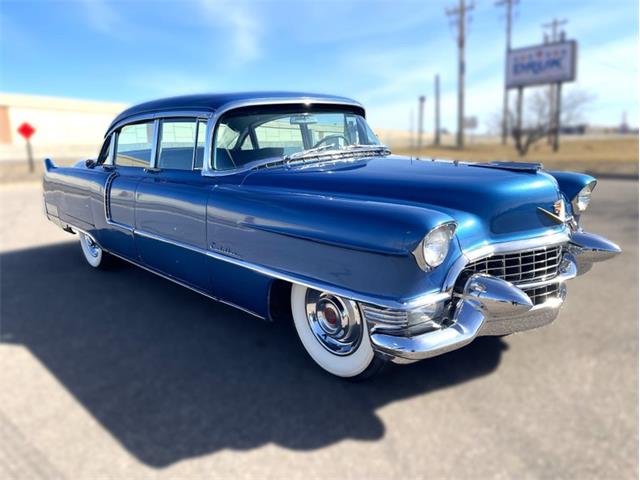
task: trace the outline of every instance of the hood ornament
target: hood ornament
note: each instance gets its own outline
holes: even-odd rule
[[[553,203],[553,212],[547,210],[541,207],[537,207],[537,209],[556,222],[562,224],[566,223],[567,219],[566,214],[564,200],[560,199]]]

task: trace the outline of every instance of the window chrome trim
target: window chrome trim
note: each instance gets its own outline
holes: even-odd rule
[[[154,169],[158,169],[158,154],[160,153],[161,133],[161,122],[174,119],[187,121],[193,120],[198,128],[199,122],[207,122],[207,132],[208,130],[208,124],[211,116],[211,112],[199,111],[163,111],[150,114],[142,114],[127,118],[112,127],[105,136],[112,135],[110,151],[110,163],[107,164],[115,167],[115,148],[118,146],[114,139],[118,136],[121,129],[129,125],[153,122],[154,127],[149,166],[144,168]],[[194,147],[194,152],[191,171],[199,171],[194,168],[197,144],[197,129]],[[207,149],[207,143],[205,138],[205,156]]]
[[[151,149],[150,158],[149,164],[147,168],[151,169],[155,169],[158,161],[158,150],[159,144],[160,122],[157,118],[153,122],[153,137]]]
[[[225,176],[239,173],[250,170],[251,166],[241,166],[236,168],[220,171],[215,170],[213,166],[215,161],[211,154],[216,152],[213,148],[215,141],[214,135],[216,126],[221,117],[230,111],[242,108],[257,106],[300,105],[310,106],[313,105],[332,105],[346,107],[353,107],[361,110],[362,116],[366,118],[366,112],[363,106],[360,102],[309,96],[302,97],[264,98],[247,99],[230,102],[222,106],[210,115],[209,119],[205,147],[205,156],[203,163],[202,176]],[[206,146],[209,146],[209,152],[206,151]]]
[[[114,125],[106,132],[105,137],[117,130],[121,129],[124,126],[131,124],[140,123],[146,121],[152,121],[157,119],[180,118],[195,118],[208,119],[214,114],[210,111],[198,110],[166,110],[163,111],[145,114],[140,114],[126,118]]]

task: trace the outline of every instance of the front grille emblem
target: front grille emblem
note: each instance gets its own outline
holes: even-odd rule
[[[542,212],[547,216],[558,223],[564,224],[567,221],[564,201],[561,199],[553,203],[553,213],[541,207],[538,207],[538,210]]]

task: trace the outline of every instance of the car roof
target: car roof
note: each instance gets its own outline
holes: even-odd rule
[[[206,94],[197,94],[159,99],[135,105],[125,110],[114,119],[108,130],[109,132],[117,125],[128,119],[139,115],[173,111],[194,111],[213,112],[234,105],[242,106],[246,103],[248,107],[254,102],[258,104],[272,103],[277,104],[286,99],[288,104],[298,100],[302,103],[311,103],[345,105],[356,107],[364,114],[364,109],[361,104],[351,98],[322,94],[279,91],[268,91],[266,92],[249,92]]]

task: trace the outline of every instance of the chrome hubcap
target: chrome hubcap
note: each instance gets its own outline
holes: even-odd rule
[[[337,355],[347,355],[356,350],[360,343],[363,332],[363,325],[356,303],[331,294],[309,289],[306,295],[306,312],[309,325],[315,337],[324,348]]]
[[[88,236],[83,234],[83,238],[86,244],[88,253],[94,258],[97,258],[101,251],[101,248],[94,242],[92,238]]]

